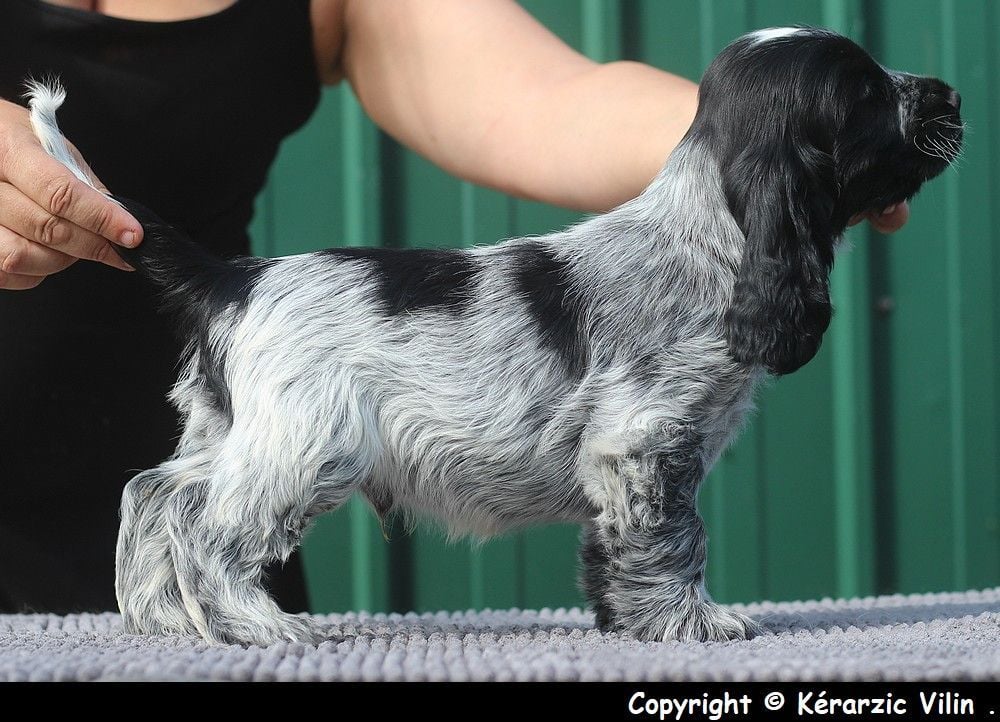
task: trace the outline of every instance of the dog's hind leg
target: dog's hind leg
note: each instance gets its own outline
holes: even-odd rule
[[[323,458],[330,448],[310,448],[310,443],[296,444],[294,438],[309,439],[308,429],[284,437],[279,444],[268,447],[265,436],[248,429],[233,429],[214,464],[211,477],[178,490],[171,499],[167,515],[173,559],[185,607],[199,633],[209,642],[267,645],[280,641],[318,642],[326,636],[306,617],[283,613],[261,584],[264,565],[285,560],[299,543],[308,521],[315,515],[345,503],[365,474],[356,463],[337,464]]]
[[[647,641],[688,640],[696,641],[748,639],[760,629],[752,619],[712,602],[704,588],[706,541],[704,525],[696,509],[696,493],[705,471],[697,440],[688,428],[675,428],[669,440],[653,449],[604,460],[605,487],[619,490],[597,518],[584,546],[584,582],[600,628],[623,631]]]
[[[116,555],[116,593],[125,631],[138,634],[194,634],[195,628],[184,607],[175,573],[165,515],[172,494],[180,487],[205,473],[204,458],[182,457],[170,460],[153,469],[141,472],[125,485],[120,508],[121,516]]]
[[[221,438],[219,430],[225,428],[227,422],[201,392],[201,386],[189,377],[183,377],[173,391],[174,400],[185,415],[185,427],[174,456],[155,468],[139,473],[124,488],[120,508],[121,517],[116,552],[116,592],[125,630],[131,633],[160,634],[195,634],[196,629],[183,603],[172,558],[171,541],[167,524],[167,513],[173,495],[184,486],[201,482],[207,478]]]

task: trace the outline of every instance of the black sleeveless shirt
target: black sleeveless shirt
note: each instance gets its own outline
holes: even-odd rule
[[[319,86],[314,60],[308,0],[241,0],[217,14],[176,22],[139,22],[50,5],[40,0],[4,0],[0,5],[0,98],[20,102],[25,78],[59,77],[69,94],[59,114],[60,126],[111,191],[141,202],[200,242],[225,255],[246,253],[253,205],[282,139],[304,123],[317,105]],[[164,399],[174,378],[179,349],[141,278],[93,263],[79,262],[27,292],[0,291],[0,609],[54,611],[114,609],[113,562],[120,488],[135,470],[154,466],[170,454],[178,432],[176,415]]]

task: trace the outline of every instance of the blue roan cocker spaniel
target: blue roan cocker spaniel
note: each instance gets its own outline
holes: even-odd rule
[[[117,563],[117,592],[126,627],[131,632],[198,634],[210,642],[256,644],[324,638],[309,618],[282,613],[261,585],[262,566],[290,555],[313,517],[338,507],[359,491],[380,517],[395,511],[439,519],[452,534],[490,535],[548,521],[582,522],[582,583],[600,629],[627,632],[642,640],[728,640],[752,637],[758,623],[711,600],[704,587],[705,532],[694,503],[699,485],[750,409],[754,387],[766,374],[790,374],[814,357],[832,315],[827,282],[838,240],[852,217],[908,200],[958,154],[962,137],[958,93],[939,80],[887,70],[849,39],[817,28],[779,28],[744,35],[721,52],[704,75],[696,120],[659,175],[638,198],[558,233],[463,250],[334,249],[284,258],[215,259],[135,201],[116,199],[144,224],[145,240],[137,249],[117,251],[162,290],[163,305],[188,343],[182,374],[171,394],[186,423],[174,456],[137,476],[124,489]],[[54,122],[62,89],[34,84],[30,94],[34,126],[45,146],[81,176]]]

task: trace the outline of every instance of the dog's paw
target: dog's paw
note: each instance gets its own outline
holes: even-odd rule
[[[197,630],[189,618],[178,613],[162,614],[139,614],[126,612],[122,615],[123,631],[128,634],[135,635],[170,636],[172,635],[197,636]]]
[[[702,602],[678,615],[673,624],[667,625],[660,639],[664,641],[737,641],[750,639],[762,633],[762,627],[754,620],[738,612],[711,602]]]
[[[198,631],[183,603],[176,581],[170,571],[162,567],[152,570],[146,583],[126,585],[120,582],[117,590],[124,631],[129,634],[144,635],[173,635],[196,636]]]
[[[303,616],[283,614],[273,616],[249,615],[237,621],[231,620],[227,623],[209,625],[208,633],[203,635],[207,641],[217,644],[231,644],[266,647],[281,642],[295,642],[307,644],[318,644],[326,640],[328,636],[323,627],[315,622]]]
[[[695,641],[699,642],[748,640],[761,633],[762,629],[756,621],[742,614],[712,602],[700,601],[700,602],[682,607],[674,607],[663,611],[662,616],[644,619],[642,623],[631,627],[626,623],[618,625],[618,629],[641,641]]]

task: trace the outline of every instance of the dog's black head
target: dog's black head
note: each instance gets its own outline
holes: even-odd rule
[[[923,182],[939,174],[959,152],[962,136],[959,94],[940,80],[894,72],[883,68],[851,40],[822,29],[784,28],[754,32],[733,42],[713,61],[702,80],[698,113],[689,136],[710,148],[718,161],[729,208],[745,236],[746,245],[726,320],[726,335],[733,357],[742,362],[760,364],[776,375],[793,372],[814,357],[831,317],[828,287],[834,244],[854,215],[885,208],[914,196]]]

